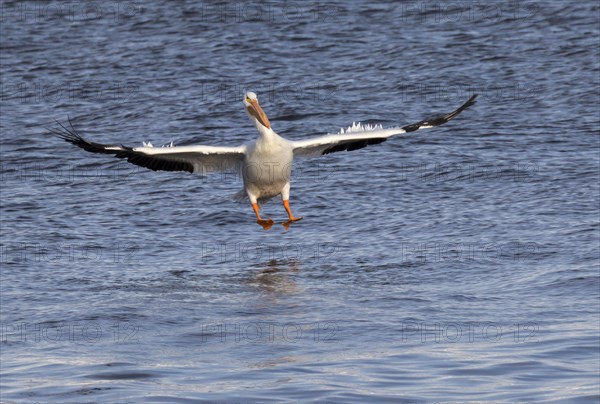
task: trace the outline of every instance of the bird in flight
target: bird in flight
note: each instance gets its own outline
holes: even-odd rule
[[[142,147],[130,147],[119,144],[102,144],[86,140],[77,132],[69,119],[69,128],[59,122],[60,128],[49,130],[55,135],[89,152],[110,154],[118,158],[125,159],[130,163],[156,171],[186,171],[192,173],[206,173],[218,171],[236,171],[242,175],[244,187],[236,196],[242,199],[248,198],[251,204],[259,225],[267,231],[274,225],[274,220],[262,218],[259,212],[259,204],[280,195],[289,219],[281,224],[287,229],[294,222],[303,218],[293,216],[289,204],[292,164],[294,157],[314,157],[336,152],[357,150],[367,146],[384,142],[392,136],[441,125],[454,118],[467,108],[475,103],[477,95],[471,96],[462,106],[450,113],[401,127],[384,128],[380,125],[373,126],[359,123],[337,133],[303,140],[289,140],[278,135],[271,127],[269,120],[260,105],[256,94],[248,91],[243,98],[243,103],[250,120],[257,130],[259,135],[255,140],[237,147],[222,147],[202,145],[153,147],[149,142]]]

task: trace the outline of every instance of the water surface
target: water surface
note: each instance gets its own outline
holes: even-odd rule
[[[230,5],[155,0],[141,3],[52,3],[3,1],[0,30],[2,86],[1,114],[2,200],[1,365],[2,403],[228,402],[429,403],[438,402],[598,403],[599,193],[599,5],[594,1],[577,2],[409,3],[355,1],[335,3],[237,3]],[[478,92],[478,103],[449,124],[357,151],[295,162],[291,209],[305,218],[286,232],[278,225],[266,233],[256,224],[250,207],[230,200],[242,183],[233,175],[192,176],[186,173],[154,173],[99,155],[90,155],[48,135],[45,129],[69,117],[85,136],[104,143],[236,145],[256,137],[240,101],[245,90],[255,90],[276,132],[299,140],[337,130],[356,121],[400,126],[454,108]],[[265,205],[266,215],[282,221],[286,214],[277,200]]]

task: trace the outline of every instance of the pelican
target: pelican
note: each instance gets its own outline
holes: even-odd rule
[[[243,199],[248,198],[256,216],[257,222],[265,230],[269,230],[274,224],[274,220],[262,218],[259,212],[259,205],[272,198],[280,195],[289,220],[281,223],[287,231],[291,223],[303,219],[293,215],[289,204],[292,163],[295,157],[314,157],[336,152],[357,150],[367,146],[384,142],[392,136],[441,125],[454,118],[467,108],[475,103],[476,94],[469,98],[462,106],[450,113],[401,127],[384,128],[380,125],[372,125],[356,123],[346,129],[342,129],[336,134],[331,134],[304,140],[290,140],[280,136],[273,129],[254,92],[247,92],[243,98],[243,104],[251,122],[259,133],[256,140],[234,147],[220,147],[203,145],[185,146],[173,146],[153,147],[151,143],[143,143],[143,147],[130,147],[119,144],[101,144],[86,140],[76,131],[69,118],[69,128],[57,121],[61,128],[49,130],[55,135],[89,152],[110,154],[118,158],[126,159],[130,163],[156,171],[186,171],[192,173],[203,173],[234,170],[242,175],[244,187],[236,196]]]

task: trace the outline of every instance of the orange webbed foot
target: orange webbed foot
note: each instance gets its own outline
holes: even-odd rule
[[[275,222],[271,219],[259,219],[258,218],[257,223],[262,226],[264,230],[268,230],[272,227]]]
[[[299,221],[303,219],[303,217],[295,218],[296,217],[291,217],[286,221],[281,223],[285,229],[286,230],[288,230],[292,223]]]

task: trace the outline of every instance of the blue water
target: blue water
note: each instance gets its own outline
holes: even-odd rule
[[[597,2],[416,2],[262,3],[154,2],[0,2],[1,66],[1,399],[2,403],[268,403],[482,403],[599,403],[599,347],[600,8]],[[296,140],[336,131],[356,121],[400,126],[455,108],[476,92],[479,103],[445,126],[404,136],[365,149],[295,162],[291,201],[293,212],[305,218],[286,231],[279,224],[266,233],[259,227],[249,206],[230,200],[242,183],[233,175],[200,176],[147,171],[107,156],[89,154],[47,134],[68,116],[84,136],[105,143],[238,145],[257,136],[240,103],[245,90],[255,91],[276,132]],[[265,206],[265,215],[280,221],[287,215],[275,199]]]

